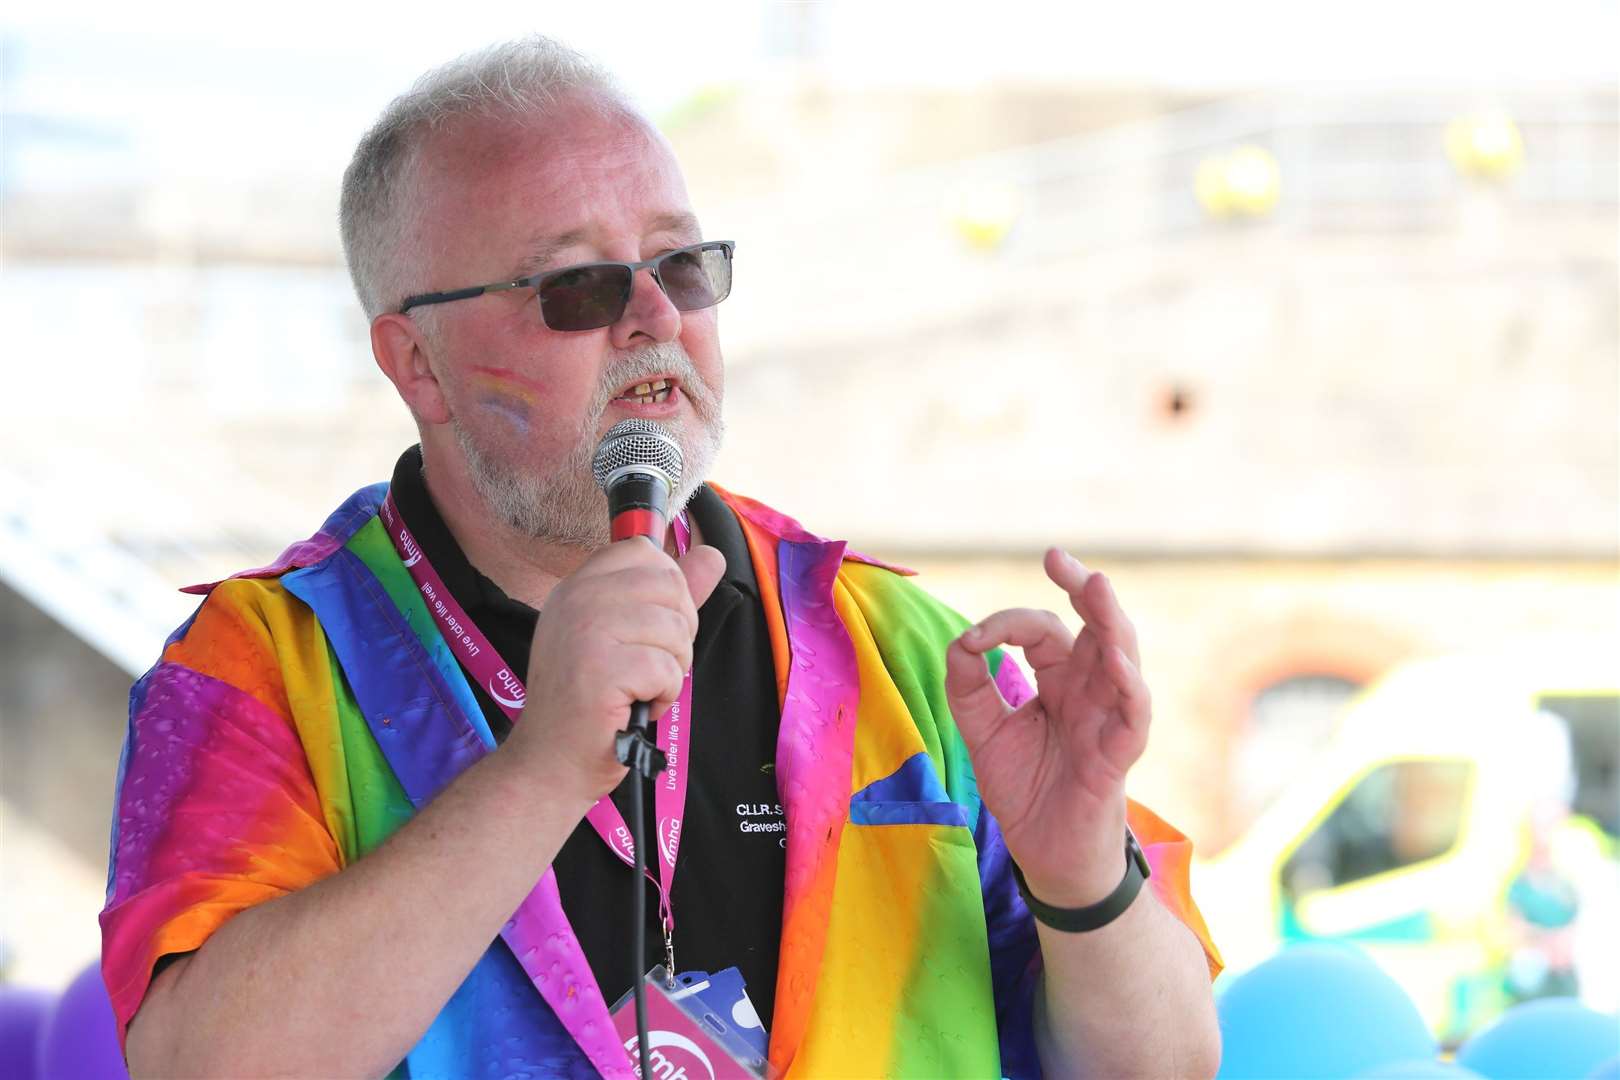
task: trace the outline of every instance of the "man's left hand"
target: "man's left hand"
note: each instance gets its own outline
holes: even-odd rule
[[[950,707],[973,763],[981,796],[1000,824],[1005,841],[1034,896],[1057,907],[1082,907],[1101,901],[1117,886],[1125,870],[1125,776],[1145,749],[1150,721],[1150,695],[1141,675],[1136,633],[1104,575],[1089,571],[1071,556],[1055,548],[1045,554],[1045,573],[1064,591],[1085,625],[1076,638],[1051,611],[1003,609],[965,631],[948,649],[946,687]],[[984,654],[1003,644],[1023,647],[1038,693],[1016,710],[1009,707],[989,675]]]

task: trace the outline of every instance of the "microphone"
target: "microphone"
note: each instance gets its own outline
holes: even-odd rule
[[[668,431],[652,421],[632,417],[616,424],[604,435],[592,459],[593,476],[608,498],[612,541],[643,535],[662,549],[669,520],[669,503],[682,474],[682,451]],[[634,774],[629,783],[629,823],[632,836],[634,877],[631,931],[631,979],[637,1025],[637,1054],[642,1078],[651,1078],[649,1029],[641,965],[646,953],[646,891],[642,882],[646,874],[644,785],[667,766],[666,756],[648,737],[650,704],[639,700],[631,706],[628,727],[615,735],[615,757]],[[670,971],[666,977],[673,980],[676,972]]]
[[[631,536],[645,536],[662,548],[669,519],[669,506],[672,493],[682,479],[683,453],[671,434],[659,424],[643,419],[633,418],[618,422],[604,435],[591,462],[595,479],[608,498],[612,541],[618,541]]]

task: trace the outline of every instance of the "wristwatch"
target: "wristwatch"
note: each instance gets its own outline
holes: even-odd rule
[[[1113,921],[1128,908],[1151,873],[1146,857],[1133,833],[1127,826],[1125,847],[1126,863],[1124,876],[1112,893],[1097,903],[1079,908],[1062,908],[1049,905],[1036,898],[1029,890],[1021,870],[1014,861],[1012,869],[1018,889],[1032,915],[1046,926],[1066,932],[1084,932],[1098,929]]]

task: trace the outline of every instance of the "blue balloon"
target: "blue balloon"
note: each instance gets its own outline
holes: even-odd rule
[[[41,1034],[38,1062],[39,1077],[54,1080],[129,1080],[118,1041],[114,1014],[98,965],[92,964],[77,976],[63,993]]]
[[[1453,1063],[1431,1058],[1420,1058],[1386,1064],[1356,1075],[1355,1080],[1482,1080],[1478,1073]]]
[[[1288,948],[1235,979],[1217,1003],[1223,1040],[1223,1058],[1218,1076],[1235,1080],[1346,1078],[1389,1063],[1434,1058],[1436,1046],[1419,1012],[1402,988],[1361,951],[1349,945],[1313,943]]]
[[[1620,1055],[1606,1061],[1600,1065],[1587,1076],[1586,1080],[1620,1080]]]
[[[19,1080],[34,1080],[43,1076],[37,1066],[37,1048],[42,1030],[56,1002],[56,995],[47,991],[13,986],[0,986],[0,1061],[6,1064],[7,1074]]]
[[[1507,1010],[1496,1022],[1470,1039],[1458,1051],[1457,1062],[1493,1080],[1581,1080],[1620,1051],[1620,1018],[1595,1012],[1571,998],[1545,998],[1524,1003]]]

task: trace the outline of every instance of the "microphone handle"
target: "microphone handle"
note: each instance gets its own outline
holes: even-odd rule
[[[629,717],[629,729],[645,735],[650,731],[650,702],[638,701],[631,705]]]

